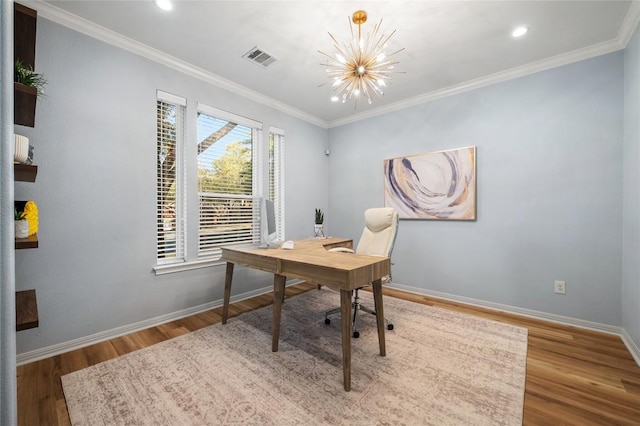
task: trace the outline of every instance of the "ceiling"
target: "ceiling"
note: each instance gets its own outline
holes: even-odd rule
[[[461,91],[624,48],[639,19],[638,2],[621,1],[303,1],[199,1],[173,0],[173,11],[162,11],[151,1],[68,1],[50,0],[21,2],[38,10],[41,15],[112,43],[121,45],[267,104],[321,125],[330,127]],[[317,50],[334,53],[328,31],[341,41],[349,38],[349,20],[352,12],[363,8],[368,14],[368,20],[361,28],[366,35],[381,18],[384,35],[397,30],[389,42],[389,53],[404,47],[394,58],[400,62],[395,68],[406,73],[394,75],[382,98],[374,98],[372,106],[362,102],[330,102],[331,89],[324,74],[323,57]],[[241,57],[256,45],[279,59],[265,69]],[[520,39],[511,38],[511,31],[518,25],[527,25],[530,31]]]

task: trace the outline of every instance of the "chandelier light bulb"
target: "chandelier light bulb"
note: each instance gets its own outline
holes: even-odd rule
[[[351,98],[355,98],[356,104],[361,94],[367,98],[368,104],[372,104],[372,91],[377,96],[382,96],[383,92],[379,86],[386,86],[386,81],[391,79],[391,74],[400,72],[392,71],[396,62],[390,58],[405,48],[402,48],[388,55],[384,50],[390,38],[395,34],[395,30],[389,35],[380,34],[382,20],[374,26],[372,31],[363,36],[361,26],[367,21],[367,15],[365,11],[359,10],[354,12],[350,21],[351,37],[349,41],[341,43],[330,33],[329,34],[336,52],[332,55],[319,51],[327,60],[322,65],[326,67],[326,74],[332,81],[334,96],[341,97],[342,103]],[[357,35],[355,31],[351,22],[357,26]]]

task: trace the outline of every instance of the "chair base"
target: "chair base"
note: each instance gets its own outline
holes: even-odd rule
[[[359,289],[355,289],[354,298],[352,304],[353,317],[352,320],[352,331],[353,329],[352,337],[357,338],[361,335],[357,330],[358,319],[358,315],[359,311],[363,311],[370,314],[376,316],[376,311],[360,303],[358,293]],[[341,312],[341,308],[338,307],[325,312],[325,324],[330,324],[331,322],[329,316]],[[385,325],[388,330],[393,330],[394,326],[392,322],[385,317],[384,319]]]

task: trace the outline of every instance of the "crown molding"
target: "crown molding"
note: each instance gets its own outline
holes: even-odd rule
[[[386,106],[331,121],[327,121],[259,93],[153,48],[60,9],[42,0],[28,1],[30,7],[34,8],[43,17],[84,34],[151,60],[218,87],[323,128],[333,128],[430,102],[447,97],[543,71],[624,49],[640,23],[640,0],[632,0],[618,34],[614,39],[591,46],[465,82],[396,102]]]
[[[324,120],[252,90],[200,68],[139,42],[58,8],[41,0],[28,1],[29,6],[38,12],[39,16],[111,45],[115,46],[183,73],[253,101],[275,109],[323,128],[328,128],[328,123]]]
[[[617,36],[614,39],[528,64],[493,74],[407,99],[363,113],[351,115],[347,117],[329,122],[328,127],[332,128],[412,107],[439,99],[521,77],[588,59],[619,50],[624,49],[633,35],[635,30],[640,24],[640,0],[633,0],[630,5]]]
[[[633,0],[631,3],[624,20],[618,33],[617,39],[621,44],[625,48],[629,42],[640,22],[640,0]]]
[[[369,118],[397,111],[443,98],[488,86],[547,70],[609,53],[623,49],[623,45],[618,38],[587,47],[514,68],[489,75],[410,98],[360,114],[355,114],[345,118],[329,122],[329,129]]]

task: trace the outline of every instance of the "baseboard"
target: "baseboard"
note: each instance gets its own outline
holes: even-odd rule
[[[630,352],[636,362],[640,367],[640,350],[628,333],[623,328],[579,319],[501,304],[414,287],[396,283],[388,283],[388,287],[415,294],[432,297],[523,316],[596,331],[619,336]],[[210,310],[222,306],[222,299],[211,302],[124,326],[39,349],[16,355],[16,366],[48,358],[145,329]],[[231,303],[252,298],[273,291],[272,286],[266,286],[255,290],[230,297]],[[287,280],[287,286],[299,284],[301,280]]]
[[[637,364],[640,366],[640,348],[639,348],[624,328],[622,331],[621,337]]]
[[[622,340],[638,365],[640,367],[640,350],[628,334],[624,328],[585,320],[533,310],[471,298],[435,291],[410,286],[396,283],[388,283],[388,287],[415,294],[432,297],[465,304],[494,310],[547,321],[569,326],[577,327],[619,336]]]
[[[55,356],[125,335],[196,314],[220,307],[224,302],[220,299],[193,307],[130,324],[57,344],[43,348],[19,354],[16,357],[16,365],[18,366]],[[272,286],[268,286],[230,297],[230,303],[234,303],[274,291]],[[289,286],[298,284],[302,282],[301,280],[289,280],[286,285]]]

